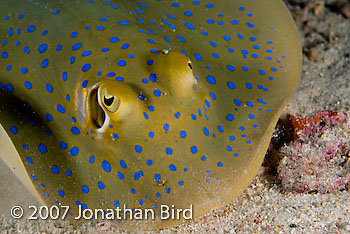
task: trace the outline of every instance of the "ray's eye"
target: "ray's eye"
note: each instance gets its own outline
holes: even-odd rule
[[[108,111],[113,113],[117,111],[120,105],[120,99],[116,96],[109,94],[106,88],[103,88],[101,91],[101,97],[103,105]]]

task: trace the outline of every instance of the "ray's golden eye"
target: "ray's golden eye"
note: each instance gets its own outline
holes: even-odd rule
[[[117,111],[120,105],[120,99],[116,96],[110,94],[106,88],[102,88],[100,94],[101,94],[101,98],[103,106],[108,110],[108,111],[113,113]]]

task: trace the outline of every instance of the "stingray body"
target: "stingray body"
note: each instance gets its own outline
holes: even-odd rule
[[[298,32],[287,10],[280,0],[151,1],[104,1],[74,0],[70,1],[2,0],[0,10],[0,122],[16,149],[16,154],[5,154],[4,148],[1,156],[39,200],[49,205],[70,205],[69,216],[76,217],[79,205],[84,209],[103,209],[120,207],[152,209],[157,213],[161,204],[185,209],[193,205],[194,218],[203,215],[211,209],[226,204],[239,195],[257,173],[269,143],[271,134],[281,111],[296,88],[300,74],[301,56]],[[180,222],[176,220],[161,221],[156,219],[141,222],[149,228],[159,228]],[[131,220],[125,220],[127,227],[136,227]]]

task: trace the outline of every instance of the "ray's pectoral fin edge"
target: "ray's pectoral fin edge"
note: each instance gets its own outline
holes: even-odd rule
[[[40,167],[43,165],[29,165],[28,160],[25,159],[31,158],[43,157],[37,153],[36,146],[37,142],[43,141],[42,139],[42,135],[47,127],[42,120],[38,117],[37,112],[32,110],[30,105],[20,100],[10,93],[6,92],[0,92],[0,158],[10,169],[23,184],[41,204],[44,204],[44,200],[41,196],[37,186],[34,185],[30,170],[34,171],[34,167]],[[50,160],[50,153],[47,158],[46,163]]]

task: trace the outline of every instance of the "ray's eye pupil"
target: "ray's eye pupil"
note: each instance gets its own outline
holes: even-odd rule
[[[190,63],[188,63],[188,65],[192,71],[192,64]]]
[[[106,106],[111,106],[113,104],[114,98],[113,96],[109,98],[104,97],[104,102]]]

